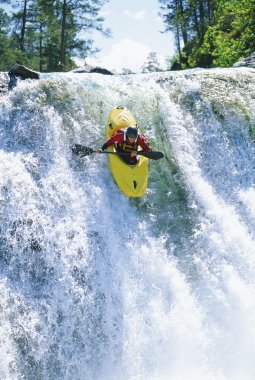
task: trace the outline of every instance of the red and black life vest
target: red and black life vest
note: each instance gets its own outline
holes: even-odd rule
[[[137,144],[138,136],[133,144],[129,143],[128,143],[126,134],[126,130],[124,130],[123,133],[123,143],[117,143],[117,149],[118,151],[122,151],[127,152],[136,151],[138,150],[138,146]]]

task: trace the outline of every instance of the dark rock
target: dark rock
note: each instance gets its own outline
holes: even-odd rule
[[[9,70],[8,74],[11,78],[13,76],[18,77],[22,79],[38,79],[40,78],[40,74],[22,65],[16,64]]]
[[[14,88],[16,86],[17,82],[17,78],[19,78],[23,80],[26,79],[38,79],[40,78],[40,74],[24,66],[19,64],[14,64],[16,65],[12,66],[8,73],[10,80],[8,86],[8,90],[10,90]]]
[[[249,55],[249,56],[245,58],[240,60],[233,65],[233,67],[246,67],[255,68],[255,52],[253,52],[253,53]]]
[[[83,67],[82,67],[72,70],[73,73],[100,73],[106,75],[113,75],[115,74],[108,70],[107,69],[96,66],[95,67],[93,66],[87,65]]]
[[[106,75],[113,75],[113,73],[106,69],[98,67],[95,67],[91,69],[90,72],[93,73],[100,73]]]

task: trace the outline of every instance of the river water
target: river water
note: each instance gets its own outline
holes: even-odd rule
[[[253,380],[255,372],[255,85],[255,69],[238,68],[188,71],[111,77],[98,74],[44,74],[39,81],[22,81],[10,92],[0,97],[0,310],[0,378],[4,380],[132,380]],[[93,155],[81,158],[72,155],[71,146],[78,143],[95,148],[101,147],[105,138],[105,124],[110,110],[116,105],[124,105],[132,111],[155,150],[164,151],[165,159],[150,162],[148,188],[145,196],[139,199],[125,197],[117,187],[109,171],[106,155]]]

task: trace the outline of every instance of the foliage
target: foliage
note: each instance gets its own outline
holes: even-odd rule
[[[142,72],[144,73],[153,72],[162,71],[161,67],[160,69],[160,64],[158,60],[157,53],[155,52],[151,52],[148,54],[147,61],[143,64],[142,68]]]
[[[205,45],[210,48],[210,52],[213,58],[213,66],[220,66],[224,67],[233,65],[238,60],[248,55],[255,50],[255,0],[234,0],[223,3],[219,8],[217,14],[217,23],[208,29],[205,36]]]
[[[127,75],[134,74],[134,73],[131,69],[127,68],[123,68],[122,70],[122,74],[125,75]]]
[[[173,65],[174,69],[180,69],[192,67],[213,67],[218,66],[225,67],[232,66],[235,62],[251,53],[255,50],[255,0],[163,0],[159,0],[161,15],[166,26],[166,30],[172,30],[175,34],[177,49],[177,56]]]
[[[102,7],[108,0],[17,0],[13,6],[13,10],[8,16],[4,9],[6,8],[0,6],[0,61],[1,70],[8,70],[15,62],[26,65],[36,70],[43,71],[66,71],[76,67],[73,58],[77,56],[84,58],[95,53],[98,49],[94,48],[94,41],[88,37],[92,30],[97,30],[106,36],[110,36],[110,30],[102,28],[104,20],[99,14]],[[0,4],[9,2],[5,0],[0,0]]]

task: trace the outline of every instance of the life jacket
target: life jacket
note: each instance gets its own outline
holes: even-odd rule
[[[123,130],[123,143],[117,143],[117,150],[122,151],[128,152],[135,151],[138,149],[138,143],[137,145],[138,136],[133,144],[128,143],[127,139],[126,130]]]

